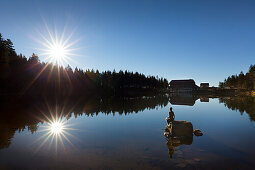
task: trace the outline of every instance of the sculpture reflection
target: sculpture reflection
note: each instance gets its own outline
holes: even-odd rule
[[[193,124],[192,126],[191,122],[185,121],[175,121],[174,118],[175,118],[174,113],[172,110],[172,108],[170,108],[169,116],[166,118],[167,126],[165,127],[164,136],[166,137],[167,141],[166,145],[167,145],[170,158],[172,159],[175,149],[175,148],[184,144],[187,145],[191,145],[193,141]]]

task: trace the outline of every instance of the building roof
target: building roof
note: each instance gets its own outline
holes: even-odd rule
[[[170,82],[170,86],[186,85],[193,86],[195,85],[195,81],[192,79],[187,79],[185,80],[173,80]]]

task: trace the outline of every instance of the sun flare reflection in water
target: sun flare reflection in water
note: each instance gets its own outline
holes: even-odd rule
[[[62,123],[58,122],[54,122],[50,125],[51,131],[51,133],[56,134],[62,133],[63,126]]]
[[[65,148],[65,144],[66,142],[73,146],[73,145],[70,139],[69,140],[70,137],[74,138],[74,136],[69,132],[76,129],[71,128],[71,124],[68,123],[67,119],[62,119],[58,118],[54,119],[48,119],[47,117],[48,121],[48,122],[43,125],[41,125],[41,130],[37,131],[40,132],[42,132],[42,135],[34,142],[37,143],[38,141],[39,145],[38,147],[37,147],[35,152],[39,151],[43,146],[48,146],[48,149],[53,146],[55,147],[55,149],[62,147]]]

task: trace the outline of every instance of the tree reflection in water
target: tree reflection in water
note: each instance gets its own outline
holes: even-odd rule
[[[248,114],[251,121],[255,121],[255,97],[249,96],[227,96],[229,97],[224,96],[224,97],[217,95],[199,95],[180,93],[177,94],[171,94],[170,97],[170,103],[173,105],[181,105],[192,106],[195,104],[196,100],[200,99],[200,102],[209,102],[209,98],[219,98],[219,102],[224,104],[228,109],[235,110],[239,111],[241,114],[242,116],[245,111]]]
[[[117,113],[121,115],[125,115],[133,113],[137,113],[146,109],[154,109],[158,107],[164,107],[168,104],[170,96],[166,95],[159,95],[157,96],[129,97],[86,97],[80,98],[74,97],[62,98],[64,97],[54,98],[24,97],[17,97],[11,96],[1,97],[0,102],[0,149],[9,147],[15,132],[19,132],[25,130],[26,128],[32,133],[41,131],[38,128],[38,123],[50,123],[49,118],[56,114],[51,113],[59,113],[58,119],[68,121],[73,114],[75,118],[81,115],[93,116],[97,116],[99,113],[115,115]],[[219,99],[220,102],[225,104],[226,107],[233,110],[238,110],[242,115],[245,111],[249,116],[251,121],[255,121],[255,97],[225,97]],[[183,144],[190,145],[194,139],[191,135],[185,138],[179,138],[169,137],[168,139],[167,145],[169,149],[169,153],[173,153],[173,149]],[[71,128],[69,124],[67,128]],[[56,130],[58,131],[58,125]]]
[[[242,116],[245,111],[248,114],[251,121],[255,121],[255,97],[247,96],[240,96],[236,97],[236,96],[234,97],[229,97],[219,98],[219,102],[222,103],[228,108],[232,110],[236,110],[240,112]]]
[[[115,115],[116,112],[121,115],[125,115],[133,113],[137,113],[146,109],[154,109],[157,107],[165,107],[168,103],[169,99],[168,95],[159,95],[155,96],[127,97],[111,97],[107,96],[103,97],[66,97],[52,98],[33,96],[19,97],[21,96],[5,96],[0,99],[0,149],[9,147],[12,139],[16,131],[22,131],[27,128],[32,134],[38,130],[38,123],[47,123],[52,124],[53,117],[55,117],[55,120],[69,120],[72,115],[75,117],[83,115],[91,116],[95,116],[101,113],[107,114],[111,114]],[[52,135],[54,136],[54,132],[53,134],[49,131]],[[68,127],[69,129],[72,127]]]

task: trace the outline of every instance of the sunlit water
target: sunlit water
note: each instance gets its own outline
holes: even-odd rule
[[[194,169],[254,169],[255,164],[254,160],[255,154],[255,121],[251,121],[250,116],[245,112],[241,114],[239,111],[233,111],[225,107],[223,103],[219,103],[219,99],[210,99],[210,102],[201,102],[198,99],[193,106],[177,105],[168,104],[162,107],[159,106],[154,109],[146,109],[137,113],[132,113],[119,115],[117,112],[108,114],[102,113],[92,116],[85,115],[75,116],[72,114],[68,120],[64,117],[64,124],[68,126],[65,130],[65,137],[61,132],[62,127],[58,124],[53,127],[46,127],[51,125],[46,122],[38,124],[38,129],[33,133],[26,127],[23,132],[17,130],[8,147],[3,147],[0,151],[0,169],[108,169],[177,169],[181,168]],[[167,144],[167,140],[163,134],[166,123],[165,119],[168,115],[169,107],[173,107],[175,114],[175,120],[183,120],[190,121],[193,125],[194,129],[200,129],[204,135],[200,137],[193,136],[192,144],[188,145],[183,144],[175,148],[171,159]],[[53,135],[49,136],[44,134],[53,129]]]

